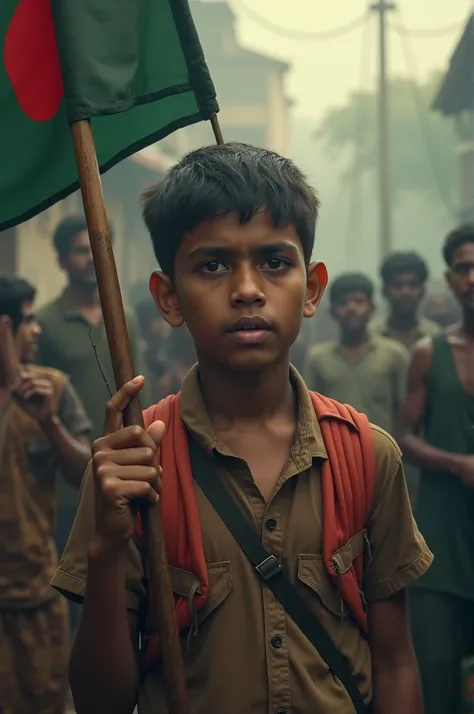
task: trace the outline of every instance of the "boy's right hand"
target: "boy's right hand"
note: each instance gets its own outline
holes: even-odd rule
[[[104,436],[93,443],[92,450],[93,473],[95,488],[95,544],[101,551],[107,553],[121,551],[127,544],[134,531],[136,517],[131,508],[131,502],[137,499],[146,500],[154,504],[158,501],[161,468],[156,462],[156,451],[164,435],[165,427],[164,422],[154,422],[147,431],[138,426],[130,426],[122,428],[124,410],[130,400],[144,387],[144,377],[138,377],[125,384],[107,403]]]

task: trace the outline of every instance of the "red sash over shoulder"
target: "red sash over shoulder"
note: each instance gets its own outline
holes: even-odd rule
[[[323,557],[327,571],[339,588],[343,599],[361,628],[366,631],[367,623],[360,592],[363,574],[363,555],[359,554],[345,572],[334,556],[351,538],[365,529],[372,502],[375,482],[375,456],[370,425],[366,417],[352,408],[315,393],[310,393],[316,416],[319,422],[328,457],[322,464],[323,532]],[[170,566],[192,572],[201,582],[201,590],[194,595],[193,610],[198,611],[207,599],[209,583],[204,553],[200,519],[196,501],[188,447],[187,433],[180,414],[180,394],[167,398],[144,412],[145,429],[156,420],[164,421],[167,428],[158,455],[163,471],[160,503],[165,541]],[[187,598],[176,596],[176,613],[179,629],[183,630],[192,624],[192,615]],[[159,655],[158,635],[151,635],[143,654],[145,667],[151,665]],[[137,517],[137,536],[143,537],[141,519]]]

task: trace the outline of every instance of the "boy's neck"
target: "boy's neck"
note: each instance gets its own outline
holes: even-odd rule
[[[241,422],[263,423],[275,417],[295,420],[295,403],[294,392],[289,379],[289,357],[265,369],[253,372],[229,370],[214,364],[210,365],[200,362],[199,369],[201,388],[211,422],[216,430],[220,427],[227,428],[231,425]]]
[[[391,313],[388,320],[389,327],[395,330],[402,332],[407,332],[414,329],[418,326],[419,322],[419,318],[417,312],[409,314],[405,314]]]
[[[357,332],[341,332],[341,347],[349,349],[356,349],[362,347],[368,343],[370,338],[369,332],[367,328]]]
[[[100,305],[100,301],[98,291],[97,289],[89,290],[83,290],[80,286],[70,283],[67,289],[68,295],[74,304],[79,309],[86,309],[96,307]]]

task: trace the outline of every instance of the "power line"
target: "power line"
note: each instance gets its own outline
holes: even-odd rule
[[[440,199],[450,219],[456,219],[456,212],[451,197],[450,190],[444,178],[444,172],[442,167],[439,162],[429,120],[428,120],[424,103],[421,98],[421,92],[419,83],[417,79],[418,74],[414,55],[410,46],[407,33],[403,32],[398,32],[406,64],[411,80],[410,84],[415,108],[420,125],[421,132],[431,167],[434,179],[438,189]]]
[[[243,2],[234,0],[234,3],[245,15],[265,29],[287,39],[304,40],[312,41],[336,39],[353,31],[362,25],[366,18],[367,12],[352,21],[336,28],[325,31],[308,31],[286,28],[262,16]]]
[[[416,28],[408,28],[396,23],[389,23],[389,28],[396,31],[401,35],[402,34],[409,36],[420,38],[437,38],[459,31],[462,27],[462,22],[460,21],[443,27],[424,29]]]

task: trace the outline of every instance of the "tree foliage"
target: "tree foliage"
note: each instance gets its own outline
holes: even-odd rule
[[[432,197],[453,204],[458,180],[455,151],[455,128],[453,122],[432,111],[431,106],[441,78],[437,75],[432,77],[422,86],[418,86],[411,79],[396,78],[389,82],[390,150],[392,193],[395,197],[403,191],[430,193]],[[349,181],[377,168],[378,146],[378,99],[376,91],[364,91],[353,94],[345,105],[328,111],[315,135],[323,144],[330,156],[339,158],[347,153],[350,157],[344,178]]]

